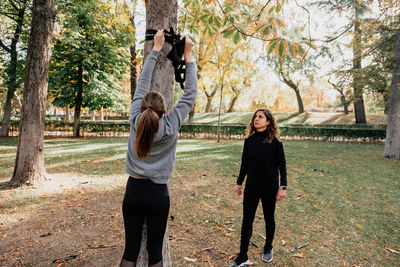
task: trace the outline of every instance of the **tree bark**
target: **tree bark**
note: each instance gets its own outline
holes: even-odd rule
[[[18,107],[20,111],[21,113],[22,111],[22,104],[21,100],[19,96],[15,91],[14,94],[16,101],[18,105]]]
[[[137,67],[136,58],[136,50],[135,45],[134,45],[130,47],[131,59],[131,95],[131,99],[132,101],[136,90],[137,74],[136,65]]]
[[[354,30],[353,51],[353,80],[354,100],[354,104],[355,120],[357,124],[367,124],[364,106],[363,95],[362,77],[361,62],[362,57],[361,52],[361,35],[360,20],[359,16],[360,12],[360,8],[356,3],[355,8]]]
[[[341,103],[344,108],[344,112],[345,114],[349,114],[348,105],[348,103],[343,93],[342,92],[340,97]]]
[[[24,85],[23,106],[19,133],[17,153],[14,171],[10,184],[12,186],[18,186],[22,184],[36,184],[45,179],[44,156],[43,150],[44,142],[44,136],[46,105],[48,82],[48,71],[52,40],[56,13],[54,0],[33,0],[32,20],[30,38],[27,54]]]
[[[81,109],[83,98],[83,69],[82,62],[81,62],[78,67],[78,91],[75,98],[74,120],[73,131],[73,137],[79,137],[80,135],[80,117]]]
[[[192,109],[189,114],[188,122],[191,123],[193,122],[193,120],[195,112],[195,108],[196,104],[195,103]]]
[[[281,76],[283,82],[291,88],[293,89],[296,95],[298,106],[298,112],[300,113],[304,113],[304,108],[302,100],[300,93],[300,91],[298,87],[291,79],[286,77],[283,72],[280,72],[280,76]]]
[[[219,144],[220,140],[220,136],[221,120],[220,118],[221,116],[222,103],[223,97],[223,84],[224,78],[222,78],[221,81],[222,82],[220,88],[220,100],[219,107],[218,118],[217,135],[217,141]]]
[[[68,105],[65,107],[65,120],[68,122],[70,119],[70,109]]]
[[[211,94],[208,94],[205,88],[205,86],[203,86],[203,88],[207,98],[207,102],[205,110],[205,114],[206,113],[210,112],[211,106],[212,101],[217,91],[218,87],[216,85],[215,87]]]
[[[95,121],[95,111],[93,110],[91,111],[90,112],[90,119],[91,121]]]
[[[388,106],[387,127],[385,147],[384,152],[384,156],[388,158],[393,158],[400,159],[400,30],[397,28],[396,39],[395,60],[395,64],[393,70],[393,74],[391,86],[390,95]]]
[[[229,108],[227,112],[230,113],[230,112],[234,112],[234,106],[238,98],[238,95],[234,95],[231,101]]]
[[[99,111],[99,119],[100,121],[104,121],[103,109],[102,107]]]
[[[174,71],[171,61],[166,56],[171,49],[171,46],[167,41],[161,51],[154,69],[151,86],[151,90],[158,91],[163,94],[167,106],[167,110],[171,110],[173,97]],[[157,0],[159,1],[146,0],[145,4],[146,6],[146,29],[170,29],[171,26],[176,32],[177,24],[177,0]],[[144,48],[144,61],[145,61],[153,46],[153,41],[146,41]]]
[[[152,0],[145,0],[146,10],[146,29],[170,29],[171,26],[176,32],[177,26],[177,0],[160,0],[156,1]],[[152,75],[151,90],[160,92],[164,96],[167,106],[167,110],[171,110],[173,97],[174,73],[171,61],[166,58],[167,53],[171,50],[171,45],[166,42],[160,53]],[[146,246],[147,240],[147,231],[145,227],[143,231],[141,249],[136,266],[149,266]],[[168,224],[167,226],[163,243],[163,250],[162,254],[163,258],[163,266],[172,266],[171,262],[168,229]],[[153,46],[153,41],[147,41],[144,46],[144,63]]]
[[[27,5],[27,0],[24,0],[22,3],[21,8],[15,11],[18,13],[16,21],[16,28],[13,37],[11,41],[10,47],[3,49],[10,54],[10,61],[7,68],[6,67],[7,78],[5,83],[8,87],[6,101],[4,105],[4,114],[3,119],[1,125],[0,137],[4,137],[8,136],[10,124],[11,112],[12,111],[11,102],[15,92],[18,86],[17,79],[17,67],[18,59],[17,44],[19,40],[22,29],[26,7]]]

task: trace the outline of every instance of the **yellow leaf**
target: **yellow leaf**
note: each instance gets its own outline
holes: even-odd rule
[[[191,262],[196,262],[196,259],[188,258],[189,257],[184,257],[185,260]]]
[[[303,258],[303,254],[299,253],[298,253],[291,255],[292,257]]]

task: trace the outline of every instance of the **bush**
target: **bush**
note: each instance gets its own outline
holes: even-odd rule
[[[325,140],[333,140],[339,138],[354,140],[369,141],[384,140],[386,136],[386,125],[287,125],[279,127],[282,137],[315,138]],[[108,133],[129,133],[130,126],[128,121],[81,121],[81,126],[80,131],[83,133],[97,133],[102,136]],[[215,138],[217,135],[217,130],[218,126],[206,124],[185,124],[181,126],[179,133],[183,137]],[[225,138],[244,138],[246,131],[246,126],[242,125],[221,125],[221,136]],[[73,132],[73,122],[69,122],[57,120],[47,120],[45,124],[45,130],[49,132]],[[19,120],[11,120],[11,131],[18,131]]]

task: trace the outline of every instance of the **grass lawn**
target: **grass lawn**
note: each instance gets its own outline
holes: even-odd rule
[[[288,197],[278,204],[276,214],[275,258],[272,264],[278,266],[399,266],[400,255],[389,250],[400,251],[400,161],[382,158],[383,144],[344,143],[301,141],[284,141],[288,168]],[[8,188],[5,183],[12,175],[17,139],[0,139],[0,266],[57,266],[53,260],[69,256],[77,256],[59,266],[117,266],[123,252],[124,236],[121,207],[127,176],[124,172],[124,163],[127,146],[127,138],[88,139],[45,139],[45,163],[50,180],[37,187]],[[242,206],[242,198],[234,195],[235,176],[238,172],[243,141],[224,141],[220,144],[210,140],[179,140],[176,166],[170,185],[171,205],[169,225],[171,255],[173,266],[227,266],[239,249]],[[249,257],[255,266],[264,266],[260,258],[265,233],[260,204],[254,224],[252,242],[259,247],[249,246]],[[310,244],[291,255],[290,249],[307,243]],[[88,246],[115,245],[111,247],[93,249]]]
[[[355,118],[353,113],[348,114],[329,112],[305,112],[303,113],[274,113],[274,114],[279,125],[292,124],[304,124],[308,125],[327,124],[355,124]],[[226,124],[242,124],[247,125],[251,118],[253,112],[233,112],[229,113],[221,113],[221,123]],[[202,113],[198,114],[194,114],[193,123],[197,123],[218,124],[218,114],[214,113]],[[367,114],[367,124],[386,124],[387,116],[383,114]]]

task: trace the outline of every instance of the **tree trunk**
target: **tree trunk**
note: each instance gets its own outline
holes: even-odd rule
[[[135,44],[136,38],[132,38],[134,39],[134,42],[132,46],[130,46],[131,62],[131,75],[130,79],[131,83],[131,100],[133,100],[134,94],[136,90],[137,74],[137,65],[136,56],[137,56]],[[129,19],[134,29],[135,28],[136,29],[134,19],[134,15]],[[133,15],[134,13],[136,8],[137,0],[133,0],[130,2],[134,3],[133,8]],[[136,31],[135,30],[135,33],[136,35]]]
[[[174,71],[171,61],[166,56],[171,49],[171,45],[166,42],[162,50],[161,50],[153,73],[151,86],[151,90],[158,91],[163,94],[167,106],[167,110],[171,110],[173,97]],[[159,1],[146,0],[145,4],[146,6],[146,29],[170,29],[171,26],[176,32],[177,24],[177,0],[157,0]],[[153,46],[153,41],[146,41],[144,48],[144,61],[145,61]]]
[[[14,96],[13,91],[9,90],[8,89],[6,101],[4,107],[4,114],[2,122],[1,127],[0,137],[7,137],[9,133],[10,122],[11,116],[12,107],[11,105],[11,101],[13,97]]]
[[[11,111],[12,110],[11,103],[12,99],[17,88],[18,87],[17,78],[18,59],[17,44],[19,40],[22,29],[27,1],[28,0],[24,0],[21,4],[21,8],[14,11],[18,13],[16,21],[16,29],[14,33],[13,37],[11,41],[10,48],[1,42],[1,46],[4,50],[10,54],[10,61],[5,71],[7,75],[5,83],[8,88],[6,101],[4,105],[4,114],[3,119],[1,125],[0,137],[4,137],[8,136],[9,129],[10,125]]]
[[[78,91],[75,100],[74,118],[73,133],[73,137],[79,137],[80,135],[80,116],[82,103],[83,97],[83,69],[82,62],[81,62],[78,67]]]
[[[18,186],[22,184],[36,184],[45,179],[44,157],[43,148],[44,144],[43,140],[44,136],[46,105],[48,82],[48,71],[52,40],[56,13],[54,0],[33,0],[31,31],[27,54],[24,85],[23,106],[19,133],[17,153],[13,176],[10,182],[10,186]]]
[[[298,112],[300,113],[304,113],[304,108],[302,100],[300,93],[300,92],[297,86],[296,85],[296,89],[293,90],[295,91],[298,105]]]
[[[280,76],[283,82],[295,91],[296,96],[298,105],[298,112],[300,113],[304,113],[304,108],[302,100],[300,93],[300,91],[298,87],[291,79],[286,77],[283,72],[280,72]]]
[[[146,12],[146,29],[170,29],[171,26],[176,32],[177,24],[177,0],[159,0],[157,1],[145,0]],[[171,61],[166,58],[167,53],[171,50],[171,44],[166,43],[161,51],[153,72],[151,86],[151,90],[160,92],[164,96],[167,106],[167,110],[171,110],[173,97],[174,73]],[[149,266],[146,246],[147,240],[147,231],[145,227],[143,231],[141,249],[136,266]],[[167,226],[163,243],[163,250],[162,254],[163,258],[162,266],[172,266],[171,262],[170,253],[168,229],[168,224]],[[153,46],[153,41],[146,41],[144,48],[144,63]]]
[[[20,111],[21,114],[22,111],[22,104],[21,100],[19,96],[15,91],[14,94],[16,101],[18,105],[18,107]]]
[[[213,97],[207,97],[207,102],[205,110],[205,113],[209,113],[211,108],[211,104]]]
[[[217,136],[217,141],[219,144],[220,140],[220,135],[221,121],[220,116],[221,118],[222,101],[223,97],[223,83],[222,83],[221,82],[220,91],[220,99],[219,108],[218,119]],[[221,79],[222,82],[224,81],[223,80],[225,79]]]
[[[68,122],[70,119],[70,109],[68,105],[67,105],[65,109],[65,120]]]
[[[400,30],[397,28],[396,39],[395,60],[395,64],[393,70],[393,74],[391,86],[390,95],[388,106],[387,127],[385,148],[384,151],[384,156],[388,158],[393,158],[400,159]]]
[[[95,121],[95,111],[91,110],[93,111],[90,111],[90,119],[91,121]]]
[[[193,122],[193,120],[195,112],[195,108],[196,104],[195,103],[192,109],[189,114],[188,122],[191,123]]]
[[[99,119],[100,121],[104,121],[103,109],[102,107],[99,111]]]
[[[131,79],[130,77],[131,83],[131,99],[132,101],[136,90],[137,75],[136,64],[137,66],[136,59],[136,50],[135,45],[134,45],[130,47],[131,59]]]
[[[344,112],[345,114],[349,114],[348,106],[348,102],[346,100],[345,96],[341,93],[340,99],[343,107],[344,107]]]
[[[234,112],[234,106],[238,98],[238,95],[234,95],[234,96],[231,101],[229,108],[227,112],[230,113],[230,112]]]
[[[205,114],[206,113],[210,112],[211,106],[211,105],[213,98],[215,95],[217,91],[218,87],[216,85],[215,87],[211,94],[208,94],[205,88],[205,86],[203,86],[203,89],[207,98],[207,102],[205,110]]]
[[[367,123],[366,118],[363,99],[363,92],[361,62],[362,57],[361,52],[361,33],[359,13],[360,13],[360,8],[356,3],[355,8],[354,30],[353,51],[353,80],[354,100],[354,104],[355,120],[357,124],[363,124]]]

